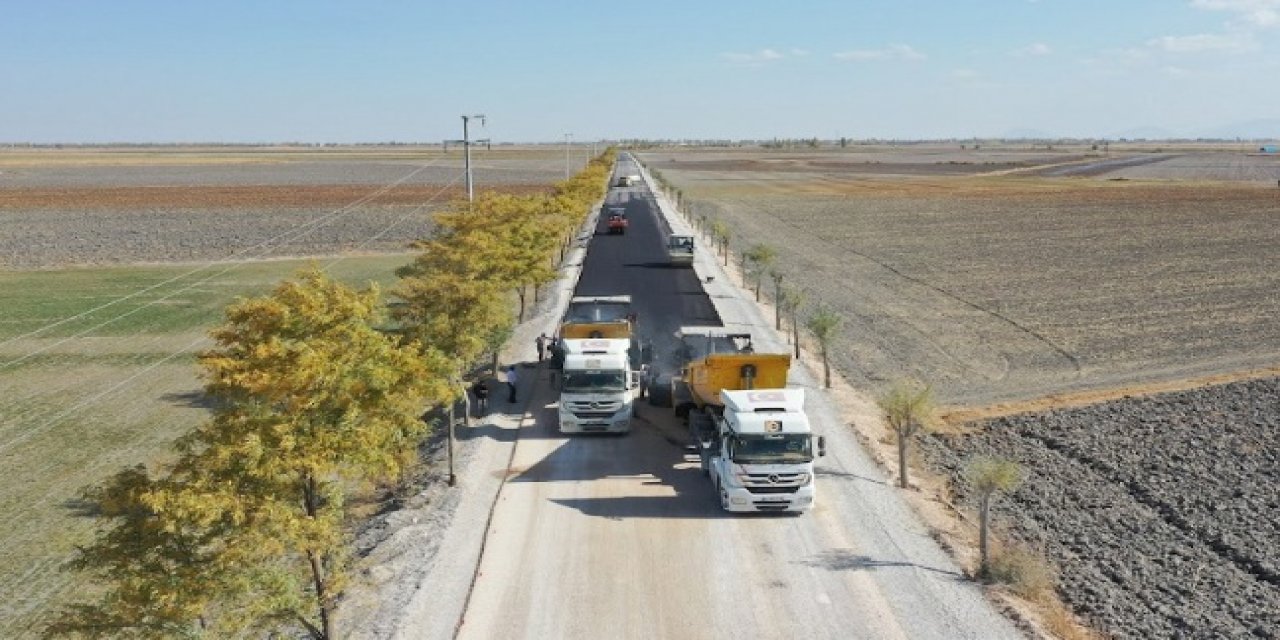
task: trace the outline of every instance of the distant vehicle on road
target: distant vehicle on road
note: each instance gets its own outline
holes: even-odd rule
[[[620,207],[614,207],[609,209],[608,215],[607,228],[609,234],[625,234],[628,224],[625,209]]]
[[[667,246],[668,257],[671,265],[676,266],[692,266],[694,259],[694,237],[689,235],[678,235],[674,234],[668,237]]]

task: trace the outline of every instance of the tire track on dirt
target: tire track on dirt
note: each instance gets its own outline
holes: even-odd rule
[[[1269,569],[1257,559],[1239,551],[1222,540],[1220,536],[1215,535],[1196,526],[1180,515],[1174,506],[1160,499],[1140,483],[1085,451],[1078,449],[1069,442],[1053,436],[1038,434],[1030,430],[1024,430],[1019,435],[1038,442],[1044,447],[1080,464],[1096,473],[1104,480],[1122,487],[1135,502],[1149,508],[1171,527],[1182,532],[1201,543],[1219,557],[1258,579],[1269,584],[1280,586],[1280,572]]]
[[[807,235],[826,245],[838,254],[843,253],[855,255],[891,273],[900,278],[932,291],[982,314],[998,319],[1003,323],[1045,345],[1053,352],[1070,364],[1076,378],[1082,373],[1082,367],[1078,358],[1073,354],[1044,335],[997,311],[992,310],[921,278],[908,274],[888,263],[869,254],[851,247],[843,246],[823,237],[805,233],[801,227],[769,211],[763,212],[781,224],[790,228],[800,230],[802,234]]]

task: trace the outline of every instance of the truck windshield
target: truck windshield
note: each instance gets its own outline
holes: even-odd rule
[[[796,463],[809,462],[813,459],[810,436],[806,434],[780,434],[778,435],[736,435],[730,441],[730,451],[733,461],[739,463],[769,464],[774,463]]]
[[[565,317],[565,322],[607,322],[623,320],[627,319],[630,313],[629,305],[616,303],[588,303],[584,304],[570,305]]]
[[[627,377],[624,371],[571,371],[564,374],[562,391],[569,393],[591,393],[622,392],[627,390]]]

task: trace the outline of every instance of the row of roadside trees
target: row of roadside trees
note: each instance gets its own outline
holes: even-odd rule
[[[223,324],[211,332],[216,346],[198,355],[210,417],[176,444],[173,462],[157,469],[137,465],[84,492],[83,508],[100,519],[98,536],[76,556],[72,566],[96,578],[95,599],[61,610],[45,630],[46,637],[200,638],[303,634],[316,639],[335,638],[335,606],[348,580],[352,497],[396,481],[412,463],[431,428],[420,417],[426,407],[451,405],[463,394],[462,377],[489,352],[496,352],[542,287],[556,278],[556,265],[576,231],[605,192],[615,153],[610,149],[548,193],[525,196],[483,194],[474,202],[457,202],[435,216],[434,232],[414,246],[422,253],[398,273],[391,309],[376,285],[356,290],[312,268],[281,284],[269,296],[239,300],[227,309]]]

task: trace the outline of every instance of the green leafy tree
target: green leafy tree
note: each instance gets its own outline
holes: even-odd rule
[[[751,246],[744,254],[744,264],[750,264],[752,273],[754,277],[754,293],[756,301],[759,301],[761,284],[765,274],[773,267],[777,259],[777,250],[768,244],[758,243]]]
[[[122,637],[149,638],[197,637],[209,631],[217,600],[231,595],[236,581],[218,549],[226,531],[225,522],[203,527],[174,518],[172,514],[152,508],[153,496],[173,489],[172,482],[153,478],[143,465],[119,471],[101,485],[82,491],[82,500],[99,519],[101,527],[94,543],[82,548],[70,566],[107,586],[104,593],[96,603],[76,604],[63,611],[44,631],[45,637]]]
[[[991,573],[989,546],[990,514],[992,504],[999,494],[1012,491],[1020,484],[1022,477],[1021,467],[1015,462],[1005,459],[980,458],[971,462],[966,469],[966,476],[978,499],[980,520],[979,535],[980,564],[979,577],[987,579]]]
[[[775,310],[775,330],[781,331],[784,308],[783,293],[783,288],[784,272],[777,268],[773,268],[768,271],[774,285],[774,294],[773,298]]]
[[[720,220],[714,220],[711,225],[711,231],[714,242],[716,243],[724,260],[724,266],[728,266],[729,262],[729,253],[728,248],[731,237],[731,231],[727,224]]]
[[[827,307],[820,307],[806,320],[806,327],[818,343],[821,358],[823,363],[825,388],[831,388],[830,352],[831,346],[843,318]]]
[[[877,400],[887,425],[896,434],[899,463],[899,485],[903,488],[909,487],[908,466],[907,462],[909,444],[919,431],[929,427],[933,419],[934,407],[931,388],[908,382],[899,382]]]
[[[794,349],[794,359],[800,360],[801,352],[799,328],[799,309],[804,304],[806,296],[803,291],[795,288],[788,287],[783,289],[780,300],[780,305],[790,320],[790,336]]]
[[[182,629],[223,638],[299,624],[314,638],[333,638],[333,607],[346,581],[347,544],[345,498],[359,484],[395,477],[413,458],[428,427],[418,419],[422,405],[447,397],[447,358],[378,330],[382,308],[376,286],[357,292],[312,270],[280,285],[271,296],[238,301],[227,309],[225,324],[211,332],[218,346],[200,355],[208,396],[214,401],[211,419],[177,442],[179,457],[164,480],[153,480],[139,469],[118,475],[91,498],[112,523],[76,560],[82,568],[104,575],[109,583],[102,601],[68,610],[49,630],[99,637],[164,635]],[[115,628],[91,625],[116,622]]]

